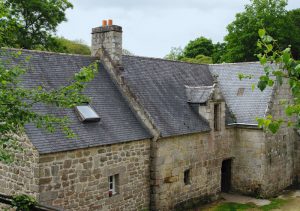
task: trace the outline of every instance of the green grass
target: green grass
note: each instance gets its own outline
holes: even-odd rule
[[[267,211],[272,210],[278,208],[279,208],[286,203],[287,203],[287,200],[277,198],[275,199],[271,199],[271,203],[268,205],[261,206],[260,209],[263,211]]]
[[[249,204],[242,204],[230,202],[226,203],[220,205],[213,210],[216,211],[241,211],[246,210],[250,208],[255,208],[255,205]]]

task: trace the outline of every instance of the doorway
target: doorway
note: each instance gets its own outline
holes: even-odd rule
[[[232,159],[227,159],[222,162],[221,173],[221,191],[226,193],[230,191],[231,187],[231,169]]]

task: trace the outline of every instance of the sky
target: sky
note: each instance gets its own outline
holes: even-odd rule
[[[112,19],[114,25],[122,26],[123,30],[123,47],[136,55],[142,56],[162,58],[170,51],[171,47],[184,47],[189,41],[201,36],[209,38],[215,43],[223,41],[223,37],[227,34],[226,26],[234,20],[235,14],[244,10],[244,5],[250,2],[248,0],[69,0],[75,8],[67,10],[66,14],[68,20],[60,25],[57,31],[57,35],[73,40],[83,40],[86,44],[90,45],[91,41],[91,29],[101,25],[103,19]],[[300,0],[289,0],[288,9],[300,8]]]

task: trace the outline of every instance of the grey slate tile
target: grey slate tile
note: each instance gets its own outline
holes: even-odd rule
[[[30,124],[26,126],[26,132],[33,144],[41,154],[46,153],[56,152],[96,146],[150,138],[151,136],[144,128],[140,122],[136,118],[115,85],[110,78],[107,72],[102,65],[99,66],[99,72],[94,80],[88,84],[85,94],[93,99],[91,104],[94,109],[101,117],[101,121],[96,123],[88,123],[84,124],[79,121],[73,109],[56,109],[50,106],[38,105],[35,107],[36,111],[46,113],[52,113],[61,116],[68,116],[71,122],[70,126],[78,136],[76,139],[70,139],[65,137],[61,132],[49,133],[39,129]],[[43,52],[39,52],[23,50],[22,54],[19,59],[14,59],[15,64],[22,60],[27,56],[31,56],[29,64],[30,68],[23,78],[22,83],[27,87],[34,87],[40,85],[44,85],[50,89],[59,87],[65,85],[80,68],[88,65],[96,61],[96,58],[85,56],[60,54]],[[5,59],[5,55],[1,54],[0,58]]]
[[[266,110],[272,94],[272,88],[268,87],[262,92],[257,88],[252,92],[252,84],[256,85],[258,81],[260,76],[264,73],[263,67],[257,62],[250,62],[248,63],[225,64],[211,65],[209,66],[211,73],[219,76],[218,79],[222,93],[229,108],[233,113],[236,119],[236,123],[257,124],[256,117],[264,117]],[[238,75],[240,73],[253,75],[252,79],[247,79],[239,80]],[[239,88],[244,88],[244,93],[240,96],[237,95]]]
[[[124,78],[137,97],[153,119],[162,136],[165,137],[186,134],[207,131],[211,130],[206,120],[194,111],[187,101],[185,90],[185,86],[213,86],[213,79],[210,73],[207,65],[200,65],[157,59],[132,56],[123,56],[124,74],[123,72]]]

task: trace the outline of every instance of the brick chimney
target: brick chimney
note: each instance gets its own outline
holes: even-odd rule
[[[91,52],[92,56],[97,56],[99,57],[103,55],[103,53],[109,56],[112,61],[115,65],[122,65],[122,27],[113,24],[112,20],[103,20],[102,22],[102,26],[98,27],[92,29],[92,43]]]

